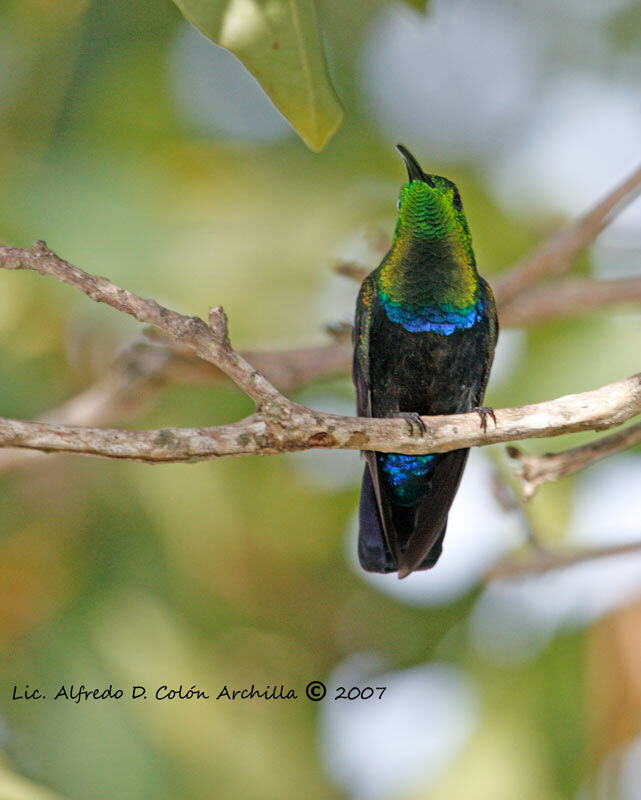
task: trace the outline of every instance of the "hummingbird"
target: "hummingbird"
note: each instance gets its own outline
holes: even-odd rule
[[[354,330],[353,380],[356,388],[357,415],[369,417],[403,417],[413,433],[425,433],[420,416],[478,412],[483,430],[494,410],[482,406],[498,334],[496,307],[490,286],[477,272],[469,228],[457,187],[449,179],[424,172],[412,154],[402,145],[396,145],[407,168],[408,180],[401,188],[398,203],[398,218],[391,247],[378,267],[365,278],[358,294]],[[366,451],[359,510],[359,562],[366,571],[386,573],[397,571],[399,578],[433,567],[441,554],[449,513],[467,458],[469,449],[459,449],[444,453],[417,455]]]

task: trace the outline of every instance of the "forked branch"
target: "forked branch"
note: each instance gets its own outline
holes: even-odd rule
[[[187,317],[134,294],[106,280],[91,275],[57,257],[43,242],[37,242],[32,249],[20,250],[0,246],[0,265],[10,269],[29,269],[52,276],[83,291],[96,302],[104,302],[142,322],[156,326],[228,375],[256,404],[256,413],[235,424],[210,428],[170,428],[153,431],[127,431],[0,419],[0,446],[77,453],[154,462],[188,461],[235,455],[261,455],[316,448],[353,449],[408,453],[444,452],[456,448],[613,427],[641,413],[641,374],[588,392],[533,405],[496,411],[496,425],[483,432],[476,413],[424,418],[426,433],[419,438],[412,436],[403,420],[350,417],[317,413],[288,399],[230,345],[226,317],[220,306],[209,311],[209,325],[197,317]]]
[[[640,374],[595,390],[534,405],[496,411],[496,425],[483,433],[476,414],[423,418],[427,432],[419,439],[412,437],[402,420],[379,420],[320,414],[290,401],[273,383],[288,391],[304,380],[345,370],[350,361],[349,347],[344,341],[306,350],[240,355],[230,344],[225,313],[220,306],[209,311],[209,324],[197,317],[182,315],[67,263],[38,241],[29,250],[0,246],[0,268],[25,269],[52,276],[79,289],[96,302],[103,302],[164,333],[166,339],[154,352],[138,352],[142,367],[133,380],[117,367],[100,382],[40,422],[0,419],[0,447],[43,452],[72,452],[153,462],[184,461],[235,455],[266,454],[316,448],[359,449],[407,453],[442,452],[456,448],[613,427],[641,413],[641,378]],[[576,256],[640,190],[641,169],[636,170],[581,219],[547,239],[534,253],[494,282],[503,326],[521,325],[566,313],[573,297],[592,308],[641,298],[638,280],[601,282],[583,280],[534,286],[542,278],[567,272]],[[210,381],[223,373],[256,403],[256,413],[232,425],[209,428],[174,428],[157,431],[127,431],[90,427],[110,421],[122,409],[159,383],[177,378]],[[599,442],[559,454],[539,457],[518,455],[529,491],[552,476],[567,474],[601,456],[637,441],[635,426]],[[343,271],[354,275],[353,265]]]

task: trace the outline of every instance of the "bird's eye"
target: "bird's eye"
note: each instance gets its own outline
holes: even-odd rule
[[[462,203],[460,195],[457,189],[453,188],[452,205],[456,210],[461,211],[462,209]]]

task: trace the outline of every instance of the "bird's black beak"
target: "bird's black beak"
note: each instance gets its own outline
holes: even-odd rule
[[[407,169],[409,181],[418,180],[430,184],[430,182],[413,155],[402,145],[398,143],[397,149],[400,153],[405,163]]]

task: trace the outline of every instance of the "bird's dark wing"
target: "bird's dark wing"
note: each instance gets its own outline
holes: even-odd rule
[[[420,568],[437,542],[442,539],[449,511],[459,485],[468,454],[469,449],[459,449],[441,455],[431,477],[429,489],[416,511],[414,527],[404,551],[398,563],[399,578],[404,577],[413,571]],[[426,566],[433,566],[439,554]]]
[[[365,571],[381,573],[396,571],[397,567],[397,561],[388,545],[382,522],[382,517],[373,483],[372,474],[369,464],[366,463],[363,475],[359,507],[359,524],[358,555],[360,564]]]
[[[372,417],[372,404],[370,374],[370,337],[374,315],[380,310],[377,287],[371,274],[362,283],[358,298],[353,337],[354,350],[353,365],[353,380],[356,390],[357,416]],[[389,503],[384,499],[378,467],[376,453],[372,451],[364,451],[369,476],[364,477],[363,486],[368,497],[373,491],[380,520],[381,533],[373,527],[375,521],[371,502],[367,503],[365,509],[361,501],[361,529],[366,528],[365,534],[361,532],[361,539],[366,534],[382,553],[384,543],[374,541],[382,535],[395,563],[398,563],[398,547],[390,512]]]
[[[362,416],[371,416],[370,351],[370,338],[373,316],[379,305],[378,295],[374,281],[370,275],[363,281],[359,293],[353,333],[353,380],[356,390],[356,397],[357,415]]]
[[[488,357],[485,364],[485,370],[480,385],[479,396],[476,400],[476,405],[481,405],[489,377],[493,361],[499,330],[499,326],[494,297],[491,289],[488,283],[482,277],[480,280],[486,312],[489,325],[488,336]]]

